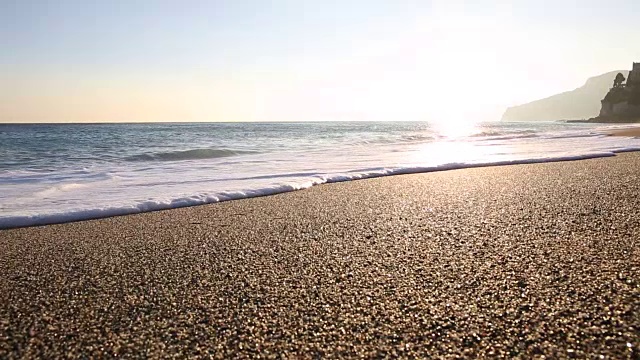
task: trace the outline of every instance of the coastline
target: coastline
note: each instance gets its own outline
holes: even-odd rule
[[[616,358],[638,356],[640,322],[640,219],[636,216],[640,203],[640,152],[588,160],[475,168],[386,177],[321,185],[300,191],[213,204],[70,223],[0,231],[0,357],[127,356],[184,354],[222,357],[271,353],[292,356],[451,356],[480,357],[515,356],[582,357],[602,355]]]
[[[598,116],[593,118],[588,119],[572,120],[564,120],[568,123],[582,123],[603,124],[640,124],[640,118],[634,117],[618,117],[614,116],[602,117]]]
[[[633,148],[604,153],[572,155],[538,159],[509,160],[484,163],[461,164],[455,163],[429,167],[403,167],[356,174],[349,176],[341,175],[325,178],[316,178],[301,185],[295,185],[287,184],[283,186],[232,192],[223,192],[209,197],[214,200],[209,200],[200,198],[187,200],[181,199],[167,203],[144,203],[141,208],[133,207],[81,210],[67,213],[30,216],[20,216],[0,218],[0,231],[11,229],[55,225],[112,218],[111,217],[127,216],[152,212],[172,210],[217,204],[232,201],[243,200],[260,197],[265,197],[298,191],[321,185],[405,175],[425,174],[437,172],[508,166],[555,163],[612,157],[624,153],[640,151]],[[618,129],[605,134],[610,136],[633,137],[640,133],[633,129]]]
[[[129,126],[50,128],[47,137],[54,139],[69,138],[68,143],[82,143],[82,147],[48,161],[48,157],[54,150],[32,144],[23,156],[26,162],[14,160],[13,152],[20,154],[22,145],[31,143],[33,128],[19,130],[16,136],[0,135],[0,142],[9,150],[0,181],[0,229],[70,222],[200,205],[293,191],[320,184],[401,174],[439,171],[464,168],[573,160],[607,156],[640,149],[640,140],[631,138],[605,137],[607,131],[623,127],[598,125],[578,126],[554,122],[536,123],[477,123],[452,138],[439,135],[437,126],[424,122],[386,122],[332,126],[302,123],[287,125],[259,126],[255,124],[230,125],[222,124],[154,126],[149,127]],[[121,136],[126,144],[147,143],[151,138],[167,131],[172,134],[168,143],[157,148],[134,145],[119,150],[114,142],[105,150],[82,141],[84,134],[90,133],[98,137]],[[276,135],[274,141],[246,143],[241,134],[257,131],[258,137]],[[214,134],[222,139],[227,135],[231,136],[230,144],[215,146],[205,134]],[[333,135],[314,140],[313,133],[328,131]],[[85,153],[81,160],[75,160],[73,154],[77,152]],[[278,151],[275,143],[288,144]],[[290,135],[300,140],[289,141]],[[590,141],[580,141],[585,137],[591,137]],[[354,141],[360,135],[364,139]],[[55,144],[54,140],[43,143]]]

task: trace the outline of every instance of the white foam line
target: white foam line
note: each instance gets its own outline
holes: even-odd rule
[[[610,152],[593,153],[584,155],[530,159],[468,164],[460,163],[454,163],[428,167],[413,167],[395,168],[336,175],[328,177],[314,177],[301,183],[291,184],[285,184],[259,189],[250,189],[245,191],[223,192],[212,194],[198,194],[188,197],[174,199],[170,201],[148,201],[133,205],[122,207],[112,207],[100,209],[78,210],[63,213],[43,214],[28,216],[8,216],[0,217],[0,229],[55,224],[133,214],[215,203],[226,201],[271,195],[299,190],[326,183],[334,183],[354,180],[374,178],[393,175],[411,174],[484,167],[569,161],[590,159],[615,156],[616,153],[640,151],[640,147],[620,149]]]

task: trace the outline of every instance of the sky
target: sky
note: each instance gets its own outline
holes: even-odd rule
[[[640,23],[636,17],[640,12],[640,1],[634,0],[511,0],[436,1],[370,0],[250,0],[170,1],[0,0],[0,122],[246,121],[421,120],[440,122],[498,120],[506,107],[580,87],[589,77],[615,70],[630,69],[632,61],[640,62]]]

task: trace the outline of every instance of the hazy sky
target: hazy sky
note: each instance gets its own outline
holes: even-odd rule
[[[581,86],[587,77],[614,70],[630,68],[632,61],[640,61],[640,26],[636,17],[640,12],[639,0],[406,1],[398,0],[321,0],[135,1],[56,1],[0,0],[0,122],[169,121],[389,120],[421,120],[498,119],[505,106],[525,102]]]

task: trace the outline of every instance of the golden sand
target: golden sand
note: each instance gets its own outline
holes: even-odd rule
[[[542,164],[479,168],[336,183],[296,192],[209,205],[65,224],[0,231],[0,359],[25,358],[324,358],[586,358],[603,356],[612,359],[639,358],[640,337],[640,152],[607,158]]]

